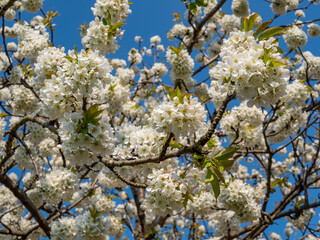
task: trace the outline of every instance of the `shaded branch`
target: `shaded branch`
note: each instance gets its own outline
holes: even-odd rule
[[[0,17],[2,17],[9,8],[12,7],[17,0],[9,0],[9,1],[2,9],[1,7],[0,13]]]
[[[194,45],[197,41],[198,36],[201,31],[202,27],[207,23],[212,16],[214,16],[227,0],[222,0],[209,12],[208,12],[206,16],[204,16],[200,22],[196,24],[196,27],[193,33],[193,36],[191,40],[189,45],[187,46],[187,50],[189,54],[191,53]]]
[[[0,175],[0,183],[1,183],[5,186],[13,193],[15,197],[20,200],[20,201],[27,209],[34,218],[38,223],[40,227],[45,232],[48,237],[50,237],[50,228],[47,222],[27,195],[27,194],[20,189],[18,185],[11,180],[7,175],[2,172]]]

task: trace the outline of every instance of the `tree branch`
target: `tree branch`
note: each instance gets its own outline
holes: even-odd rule
[[[2,172],[0,175],[0,182],[10,190],[20,201],[28,210],[38,223],[40,227],[45,232],[48,237],[50,237],[50,228],[48,224],[31,200],[29,198],[26,193],[21,190],[18,185],[11,180],[7,175]]]

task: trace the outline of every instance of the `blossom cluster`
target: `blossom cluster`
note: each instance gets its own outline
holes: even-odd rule
[[[233,31],[228,38],[223,44],[220,55],[222,60],[210,70],[210,76],[213,81],[218,81],[220,85],[224,85],[233,87],[241,101],[247,99],[250,106],[254,105],[258,106],[274,104],[285,94],[285,88],[288,82],[289,76],[289,71],[282,59],[281,55],[278,51],[277,47],[278,47],[273,38],[271,38],[257,42],[253,35],[252,31],[247,32],[243,31]],[[267,61],[266,59],[272,59],[276,62],[281,64],[278,65],[273,65],[271,61]]]
[[[126,0],[122,1],[106,0],[97,0],[92,11],[96,19],[90,22],[85,35],[82,39],[82,43],[85,48],[90,48],[94,50],[98,50],[102,55],[110,53],[115,53],[119,46],[117,43],[117,38],[121,38],[124,32],[120,28],[123,24],[127,17],[131,12],[129,8],[129,2]]]

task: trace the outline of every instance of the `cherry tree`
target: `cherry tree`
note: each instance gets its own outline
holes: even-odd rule
[[[232,0],[231,9],[226,8],[227,0],[180,0],[185,12],[175,12],[172,27],[165,36],[154,36],[148,41],[137,35],[126,60],[115,58],[119,40],[124,34],[125,24],[132,3],[127,0],[96,0],[92,7],[92,21],[80,27],[83,48],[67,50],[62,46],[56,46],[53,40],[55,18],[59,12],[42,10],[44,0],[0,0],[0,8],[2,42],[0,56],[0,194],[0,239],[145,239],[307,239],[320,239],[319,213],[320,163],[319,125],[320,57],[305,49],[308,39],[320,36],[319,19],[308,19],[308,11],[320,11],[318,0],[278,0],[264,1]],[[261,13],[254,13],[249,7],[255,4],[263,4],[274,12],[273,17],[268,19]],[[30,21],[21,18],[23,10],[33,14]],[[291,23],[283,15],[296,15]],[[164,46],[161,38],[168,38],[171,44]]]

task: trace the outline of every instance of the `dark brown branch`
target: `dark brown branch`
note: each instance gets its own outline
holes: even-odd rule
[[[6,133],[7,135],[8,133],[8,138],[5,145],[5,151],[6,155],[0,164],[0,168],[2,168],[5,164],[8,159],[14,154],[14,151],[12,149],[13,142],[15,137],[15,135],[19,128],[27,122],[33,122],[37,123],[42,126],[42,127],[47,128],[52,132],[56,134],[58,134],[58,133],[57,129],[53,126],[52,127],[49,123],[42,120],[34,116],[27,116],[23,118],[18,122],[11,127]]]
[[[159,162],[162,162],[165,156],[171,140],[174,135],[172,135],[174,134],[170,132],[168,137],[164,144],[159,157]]]
[[[203,17],[201,21],[197,24],[196,25],[196,29],[194,30],[192,38],[189,45],[187,46],[187,50],[189,54],[191,53],[194,45],[197,41],[198,36],[201,31],[202,27],[208,22],[210,18],[214,16],[227,0],[220,0],[220,1],[211,11],[207,13],[207,15]]]
[[[173,151],[165,155],[162,160],[163,161],[170,158],[177,157],[181,156],[181,155],[190,153],[201,152],[202,147],[208,142],[214,133],[216,128],[220,121],[222,117],[222,116],[226,109],[229,102],[235,97],[235,93],[228,95],[222,105],[218,110],[213,120],[209,129],[206,134],[199,139],[194,145],[190,146],[186,146],[178,150]],[[140,165],[148,163],[159,163],[160,156],[154,156],[156,157],[145,158],[133,160],[122,160],[124,161],[119,160],[119,161],[111,159],[101,158],[101,160],[108,168],[127,166],[133,166]]]
[[[40,227],[45,232],[48,237],[50,237],[50,228],[48,224],[31,200],[29,198],[26,193],[21,190],[18,185],[11,180],[7,175],[2,172],[0,175],[0,182],[10,190],[20,201],[28,210],[30,213],[38,223]]]
[[[147,188],[147,185],[142,183],[136,183],[129,180],[123,176],[117,171],[113,168],[115,167],[109,167],[108,165],[109,168],[120,180],[129,185],[137,188]]]
[[[2,17],[9,8],[12,7],[17,0],[10,0],[2,9],[1,7],[0,13],[0,17]]]
[[[199,139],[194,145],[193,149],[198,150],[204,146],[210,139],[214,133],[225,111],[229,102],[237,95],[234,93],[231,94],[230,93],[224,101],[222,105],[218,110],[213,120],[209,129],[206,134]]]

